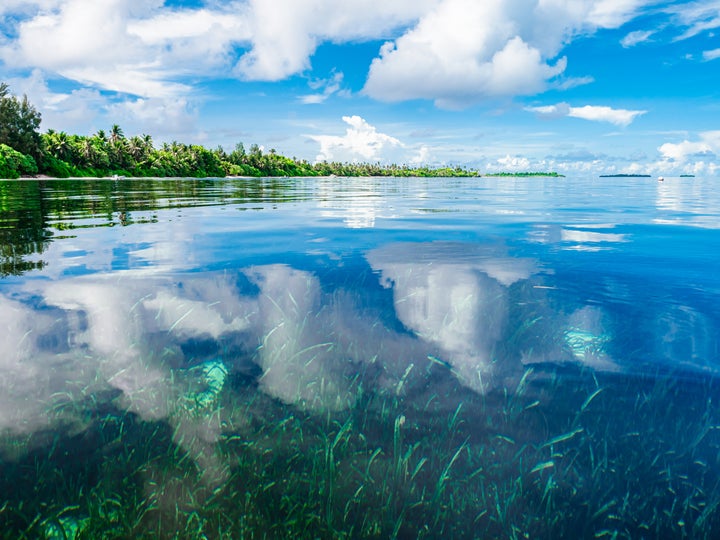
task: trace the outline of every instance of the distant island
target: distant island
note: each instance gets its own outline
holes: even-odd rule
[[[564,175],[552,171],[550,172],[506,172],[488,173],[479,175],[479,176],[490,177],[564,177]]]
[[[610,174],[598,175],[602,178],[613,177],[651,177],[651,175],[649,174],[628,174],[622,173],[620,174]]]

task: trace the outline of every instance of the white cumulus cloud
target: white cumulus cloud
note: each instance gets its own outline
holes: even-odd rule
[[[506,155],[506,156],[499,158],[493,163],[489,163],[487,167],[491,170],[518,171],[526,171],[530,169],[531,163],[527,157]]]
[[[320,144],[320,152],[316,159],[320,161],[330,161],[353,162],[361,161],[368,162],[382,161],[398,154],[398,150],[402,150],[404,146],[397,138],[378,132],[376,128],[367,123],[362,117],[356,116],[345,116],[341,119],[349,126],[344,136],[328,135],[312,135],[311,138]]]
[[[212,2],[197,8],[171,8],[161,0],[106,0],[98,3],[84,0],[8,0],[1,6],[0,59],[13,69],[40,69],[51,76],[58,75],[98,89],[109,90],[146,98],[186,97],[193,92],[190,78],[232,73],[243,80],[276,81],[310,70],[316,49],[323,43],[350,43],[389,39],[372,64],[364,91],[381,100],[430,99],[445,107],[461,107],[488,97],[523,95],[540,91],[565,71],[566,61],[560,54],[563,47],[577,35],[618,26],[633,17],[649,0],[407,0],[390,0],[378,4],[373,0],[238,0],[224,3]],[[318,93],[305,97],[308,102],[322,101],[324,94]]]
[[[320,43],[327,42],[343,42],[374,39],[378,39],[417,20],[427,9],[436,4],[439,0],[395,0],[379,3],[372,0],[347,0],[343,2],[332,0],[250,0],[247,4],[247,20],[252,30],[250,41],[250,50],[242,56],[236,67],[236,72],[242,79],[271,81],[280,80],[309,69],[311,57]]]
[[[493,0],[478,2],[471,0],[442,0],[435,8],[427,12],[414,27],[398,38],[385,44],[371,66],[365,90],[368,95],[381,100],[396,101],[411,99],[433,99],[440,107],[459,108],[487,98],[534,94],[546,88],[552,80],[564,72],[567,61],[565,57],[558,57],[562,47],[576,35],[599,28],[618,27],[634,15],[646,3],[639,0],[559,1],[517,0],[513,1]]]
[[[21,19],[13,30],[17,37],[0,50],[0,59],[13,68],[32,67],[98,88],[145,97],[166,98],[190,93],[190,87],[177,81],[184,74],[207,74],[228,63],[233,44],[249,37],[249,31],[238,14],[203,10],[170,10],[159,0],[149,2],[112,0],[89,3],[83,0],[56,1],[36,5],[36,11]]]
[[[564,102],[558,104],[545,106],[527,107],[526,110],[545,117],[559,117],[566,116],[593,121],[607,122],[618,126],[625,127],[629,125],[635,118],[646,113],[648,111],[638,110],[616,109],[606,106],[587,105],[579,107],[573,107]]]
[[[432,99],[441,107],[462,107],[485,97],[534,93],[543,89],[547,80],[561,73],[566,65],[562,58],[551,65],[547,63],[540,49],[521,37],[509,13],[510,6],[499,1],[475,2],[468,0],[446,0],[422,19],[418,25],[396,40],[385,44],[371,66],[365,90],[368,95],[381,100]]]
[[[678,143],[665,143],[658,148],[663,160],[674,162],[683,163],[695,158],[702,157],[713,158],[720,153],[720,131],[707,131],[699,134],[699,140],[692,141],[684,140]]]

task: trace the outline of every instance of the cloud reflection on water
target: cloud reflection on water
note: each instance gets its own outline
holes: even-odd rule
[[[559,306],[548,299],[557,291],[545,284],[552,274],[533,259],[511,256],[506,246],[443,242],[409,243],[388,244],[364,253],[369,267],[364,281],[331,284],[318,273],[284,264],[255,265],[230,272],[166,275],[140,270],[26,282],[10,296],[0,295],[0,322],[9,332],[0,347],[0,431],[21,436],[51,428],[83,430],[82,401],[87,398],[112,400],[115,405],[149,421],[168,421],[173,427],[175,440],[203,467],[208,483],[218,485],[228,476],[227,467],[215,446],[225,429],[210,409],[220,407],[231,383],[211,383],[207,377],[211,364],[231,378],[250,374],[260,392],[287,405],[317,414],[353,407],[363,391],[407,396],[417,388],[431,387],[434,392],[453,380],[472,391],[487,392],[500,387],[530,364],[571,362],[599,370],[624,369],[613,357],[613,315],[578,298]],[[716,342],[708,338],[710,321],[701,314],[681,308],[659,315],[654,325],[662,343],[647,347],[670,357],[684,355],[700,362]],[[209,408],[186,406],[200,391],[208,398]],[[392,313],[372,303],[385,296]],[[436,377],[444,364],[446,377]]]
[[[508,320],[509,302],[507,287],[520,280],[529,278],[536,269],[533,260],[509,257],[505,254],[499,255],[493,248],[471,247],[464,244],[439,242],[422,244],[409,243],[388,245],[369,252],[367,258],[373,268],[380,273],[382,285],[392,289],[396,312],[399,319],[420,338],[439,347],[446,361],[451,364],[462,383],[478,391],[486,391],[493,371],[497,369],[494,364],[493,349],[505,333]]]
[[[208,369],[199,369],[221,350],[240,350],[252,316],[257,310],[256,301],[238,295],[234,281],[225,276],[178,280],[132,271],[113,275],[104,274],[53,281],[30,281],[25,286],[23,302],[0,296],[0,322],[6,322],[13,338],[3,343],[0,379],[3,408],[0,417],[0,432],[18,437],[45,429],[82,430],[88,419],[82,403],[89,399],[96,408],[105,399],[147,421],[166,420],[173,426],[175,442],[189,452],[198,465],[206,482],[217,485],[228,477],[228,469],[214,447],[222,431],[218,421],[212,421],[213,395],[208,393]],[[3,451],[17,452],[20,448],[3,439]],[[198,343],[209,344],[202,353]],[[221,362],[216,369],[225,370]]]
[[[714,229],[720,228],[720,221],[715,213],[718,207],[718,192],[714,182],[709,182],[696,178],[669,178],[662,182],[657,182],[656,193],[656,204],[659,214],[653,221],[657,223],[664,224],[688,225],[701,228]]]
[[[362,293],[350,288],[328,290],[315,273],[277,264],[249,267],[234,276],[226,274],[173,277],[140,270],[26,282],[13,299],[1,296],[0,319],[11,332],[3,344],[3,408],[0,429],[16,432],[32,432],[51,423],[46,410],[59,401],[78,400],[92,393],[109,392],[119,406],[149,421],[174,417],[193,366],[221,355],[231,371],[255,363],[261,371],[260,388],[275,399],[309,410],[337,410],[353,405],[360,382],[393,392],[411,363],[428,364],[427,355],[443,356],[464,383],[477,390],[486,390],[473,376],[476,370],[489,371],[491,350],[507,326],[507,286],[533,273],[533,261],[498,256],[487,250],[468,257],[467,246],[446,244],[409,244],[373,250],[366,258],[382,276],[382,288],[393,284],[396,316],[412,333],[388,327],[376,311],[364,309]],[[406,262],[420,253],[422,264]],[[247,290],[239,290],[238,279],[248,283]],[[210,344],[205,351],[197,343]]]

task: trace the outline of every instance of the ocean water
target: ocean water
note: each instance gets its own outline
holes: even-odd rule
[[[717,178],[532,178],[433,179],[343,178],[0,181],[0,537],[7,538],[717,538],[720,533],[720,200]]]

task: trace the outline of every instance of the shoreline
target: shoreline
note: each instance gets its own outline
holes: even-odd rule
[[[81,176],[59,177],[39,174],[37,175],[22,175],[18,178],[5,178],[0,180],[107,180],[145,179],[150,180],[175,179],[255,179],[278,178],[286,179],[295,178],[349,178],[459,178],[454,176],[396,175],[338,175],[334,174],[313,176],[309,175],[291,176],[251,176],[235,175],[199,177],[189,176],[95,176]],[[525,173],[490,173],[488,174],[479,174],[472,176],[462,176],[466,178],[565,178],[566,176],[561,174]]]

